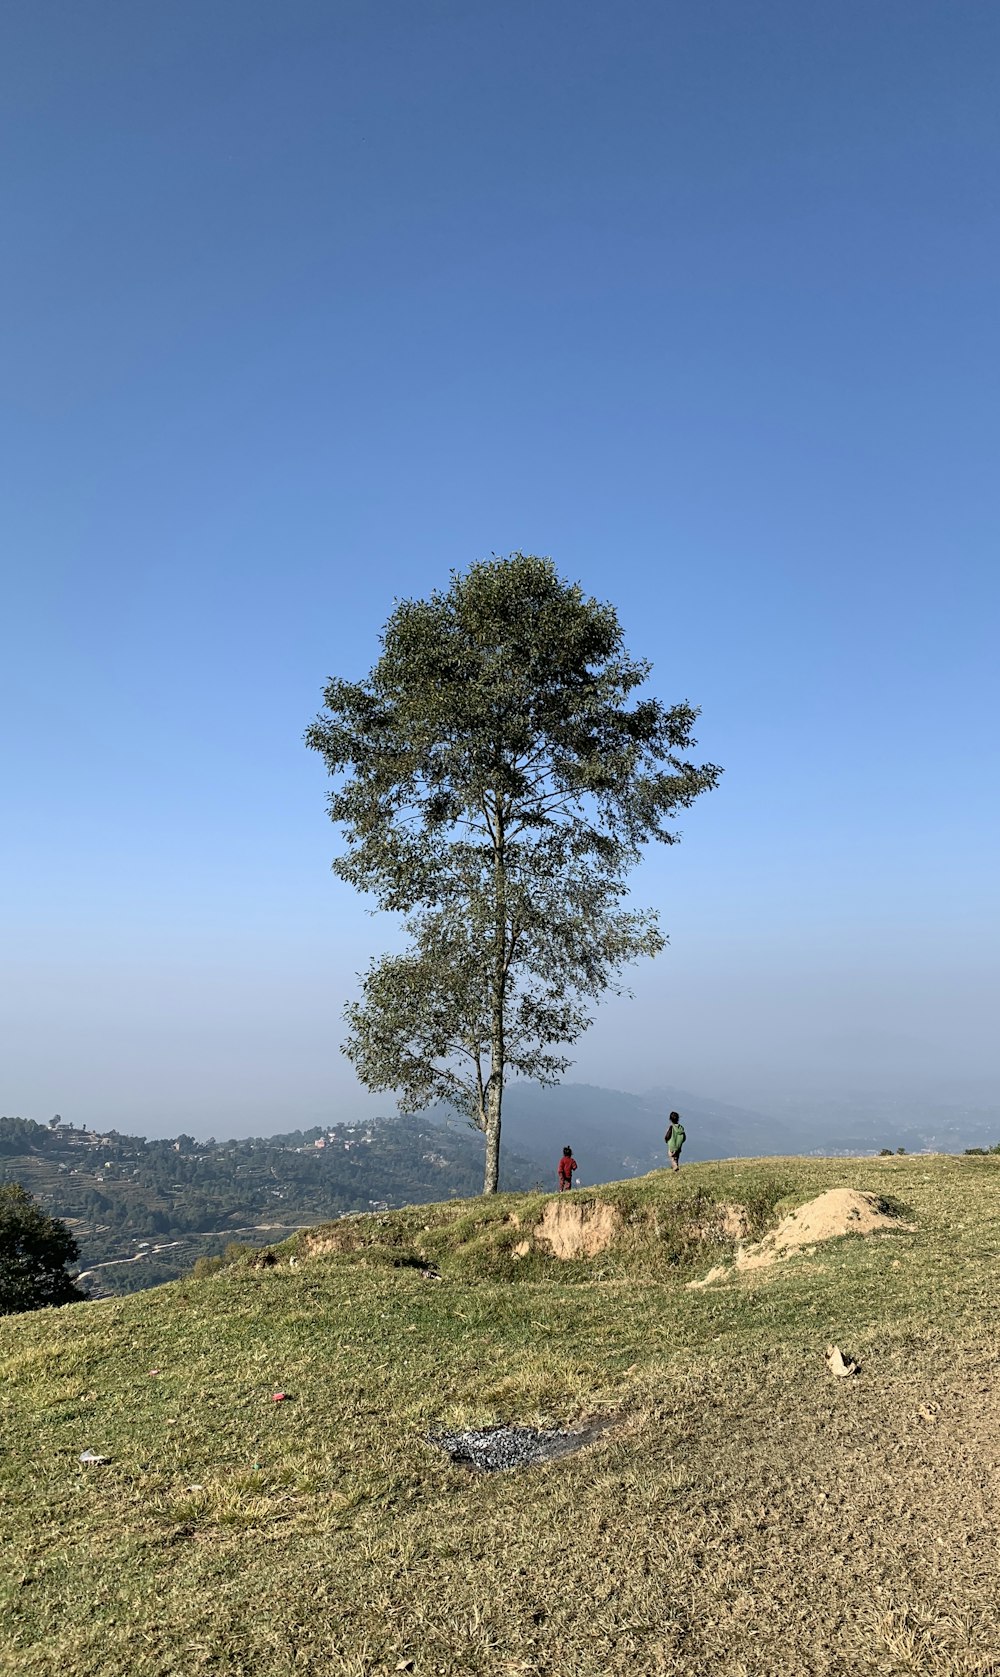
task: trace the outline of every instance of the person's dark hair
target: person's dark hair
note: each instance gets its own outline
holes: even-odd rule
[[[669,1115],[669,1122],[672,1124],[680,1121],[680,1117],[679,1113],[675,1111],[671,1111]]]
[[[570,1146],[564,1146],[563,1151],[563,1157],[572,1157],[572,1150]]]

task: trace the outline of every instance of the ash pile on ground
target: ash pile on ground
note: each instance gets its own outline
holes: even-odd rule
[[[573,1453],[591,1441],[610,1424],[610,1418],[602,1418],[578,1427],[542,1429],[512,1425],[501,1425],[481,1429],[441,1430],[428,1435],[428,1442],[444,1450],[454,1465],[485,1472],[498,1472],[539,1465]]]

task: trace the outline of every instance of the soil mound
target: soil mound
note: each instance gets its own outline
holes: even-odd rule
[[[788,1214],[778,1225],[757,1244],[745,1248],[737,1254],[735,1268],[739,1271],[755,1270],[771,1266],[795,1251],[851,1234],[869,1235],[892,1231],[909,1231],[914,1228],[889,1211],[878,1195],[846,1188],[827,1191]],[[702,1281],[688,1283],[694,1287],[704,1287],[734,1272],[718,1266]]]
[[[852,1234],[864,1235],[912,1227],[901,1223],[898,1217],[888,1213],[877,1195],[850,1189],[842,1188],[828,1191],[790,1213],[755,1247],[746,1249],[737,1259],[737,1266],[744,1269],[761,1267],[774,1262],[793,1250]]]

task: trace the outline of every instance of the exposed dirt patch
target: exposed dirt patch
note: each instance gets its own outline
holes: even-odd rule
[[[695,1238],[703,1240],[723,1240],[737,1244],[746,1240],[750,1232],[750,1219],[746,1208],[723,1200],[717,1204],[710,1218],[692,1225],[691,1233]]]
[[[696,1290],[708,1287],[719,1281],[724,1280],[734,1273],[733,1269],[724,1265],[717,1265],[712,1267],[705,1277],[686,1283],[688,1290]]]
[[[332,1254],[346,1254],[358,1251],[365,1241],[366,1224],[370,1224],[370,1215],[365,1213],[355,1214],[348,1213],[332,1224],[324,1225],[322,1229],[302,1232],[299,1237],[298,1255],[303,1258],[312,1258]]]
[[[745,1240],[750,1232],[749,1216],[745,1208],[733,1204],[722,1202],[719,1209],[718,1229],[725,1238],[738,1242]]]
[[[615,1241],[622,1229],[622,1217],[616,1207],[602,1202],[576,1201],[567,1195],[548,1203],[534,1233],[535,1243],[561,1260],[590,1258],[604,1251]]]
[[[311,1258],[332,1254],[341,1254],[356,1250],[359,1241],[326,1235],[320,1238],[305,1238],[302,1242],[301,1249],[301,1256]]]
[[[878,1195],[847,1188],[831,1189],[791,1212],[757,1244],[745,1248],[736,1255],[735,1266],[736,1271],[758,1270],[776,1264],[793,1252],[851,1234],[869,1235],[887,1232],[911,1232],[913,1227],[886,1209]],[[716,1265],[703,1280],[689,1283],[692,1288],[705,1287],[734,1273],[731,1268]]]

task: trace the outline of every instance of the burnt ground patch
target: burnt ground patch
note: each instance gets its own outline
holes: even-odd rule
[[[571,1426],[542,1429],[512,1424],[503,1424],[477,1429],[440,1429],[427,1434],[427,1442],[445,1451],[454,1465],[473,1471],[496,1473],[537,1466],[571,1455],[592,1442],[614,1424],[614,1417],[604,1416]]]

